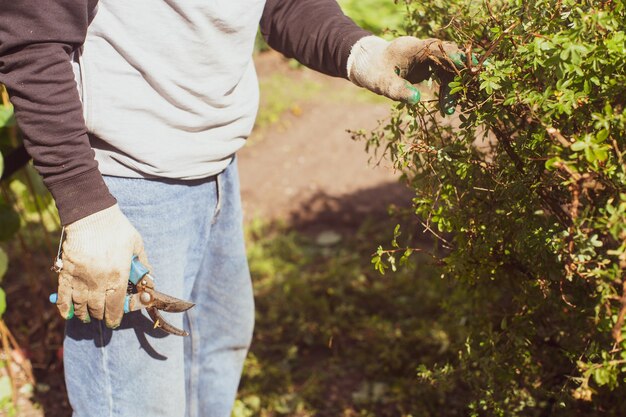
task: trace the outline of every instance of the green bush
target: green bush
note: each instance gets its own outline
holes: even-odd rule
[[[358,25],[370,31],[375,34],[380,35],[390,30],[400,30],[404,21],[404,16],[403,9],[394,2],[387,0],[339,0],[338,2],[345,14],[355,21]]]
[[[468,391],[463,413],[474,416],[625,415],[626,350],[624,319],[626,311],[626,192],[624,153],[626,149],[625,114],[626,82],[626,14],[624,1],[553,1],[489,0],[480,3],[467,0],[438,0],[426,2],[408,0],[408,33],[422,38],[435,36],[455,41],[480,57],[480,63],[459,72],[450,86],[459,99],[456,118],[441,118],[432,102],[412,107],[398,106],[387,124],[368,136],[368,146],[386,154],[402,172],[415,191],[414,210],[424,229],[402,232],[414,237],[426,230],[438,244],[434,252],[442,276],[453,284],[443,302],[446,312],[466,329],[466,339],[456,340],[457,358],[439,367],[424,367],[418,371],[424,381],[441,387],[460,386]],[[373,261],[382,272],[401,263],[412,253],[410,236],[399,236],[388,251],[381,248]],[[443,409],[440,415],[456,415],[460,410]]]

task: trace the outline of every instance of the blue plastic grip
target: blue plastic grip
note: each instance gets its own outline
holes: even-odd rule
[[[137,255],[132,256],[129,280],[129,281],[136,285],[139,280],[149,273],[149,271],[139,260]]]
[[[125,314],[130,312],[130,301],[131,297],[130,295],[126,295],[124,305],[124,312]]]

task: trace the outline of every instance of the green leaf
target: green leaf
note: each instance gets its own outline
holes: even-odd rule
[[[554,168],[554,164],[563,160],[559,157],[554,157],[552,158],[551,158],[545,162],[545,168],[549,170],[551,170]]]
[[[593,375],[595,381],[599,386],[603,386],[609,382],[609,374],[608,370],[602,367],[596,369]]]
[[[587,143],[583,141],[576,141],[571,145],[570,149],[576,152],[582,151],[588,147]]]
[[[602,129],[596,136],[596,140],[597,138],[598,142],[602,142],[606,140],[607,139],[609,135],[609,131],[606,129]]]
[[[18,214],[14,211],[12,207],[4,203],[0,203],[0,241],[5,241],[9,239],[19,230],[20,226],[20,219]]]
[[[6,126],[12,126],[14,123],[13,112],[13,108],[11,107],[7,107],[0,105],[0,128]]]
[[[606,161],[608,157],[608,152],[603,148],[596,148],[598,149],[594,149],[593,152],[595,158],[593,159],[600,161]]]
[[[7,375],[0,377],[0,403],[9,399],[12,397],[12,388],[11,383],[9,378]]]
[[[1,287],[0,290],[0,319],[6,310],[6,295],[3,289]]]
[[[0,283],[8,268],[8,265],[9,261],[8,256],[5,251],[1,248],[0,249]]]

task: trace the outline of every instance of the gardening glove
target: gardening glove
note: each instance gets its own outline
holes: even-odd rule
[[[66,226],[65,231],[66,237],[62,247],[62,267],[59,274],[59,281],[57,306],[62,317],[69,319],[74,315],[84,322],[89,322],[91,317],[104,321],[107,327],[114,328],[120,325],[124,311],[124,304],[127,291],[132,256],[137,255],[142,263],[150,269],[144,250],[142,238],[116,204],[111,207],[88,216]]]
[[[439,78],[440,83],[439,102],[441,111],[445,114],[450,114],[454,113],[455,100],[450,97],[448,83],[453,80],[455,73],[455,67],[460,68],[464,66],[465,54],[456,44],[435,39],[420,39],[408,36],[400,37],[390,42],[375,36],[368,36],[359,40],[352,48],[347,63],[348,77],[354,84],[397,101],[402,101],[412,104],[418,103],[421,97],[419,90],[412,85],[428,79],[435,73]]]

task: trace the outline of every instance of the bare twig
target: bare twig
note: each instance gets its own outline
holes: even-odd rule
[[[494,133],[496,137],[503,147],[505,151],[510,158],[513,162],[516,168],[520,173],[525,174],[525,170],[523,161],[521,159],[517,154],[511,145],[509,137],[499,128],[495,126],[491,126],[491,129]]]
[[[571,141],[567,139],[563,136],[559,130],[551,126],[546,128],[547,133],[551,136],[550,137],[556,140],[565,148],[569,148],[571,145]]]
[[[10,106],[10,102],[8,93],[6,89],[7,88],[2,85],[0,85],[0,96],[2,101],[2,105],[6,107]]]
[[[568,166],[565,163],[558,161],[554,164],[554,166],[565,173],[570,177],[573,182],[578,182],[582,180],[583,178],[584,177],[580,174],[574,171]]]
[[[489,0],[486,0],[484,3],[489,14],[491,18],[497,25],[501,25],[501,21],[497,18],[495,14],[494,14],[490,4]]]
[[[620,343],[622,340],[622,329],[624,325],[624,321],[626,316],[626,279],[624,279],[622,283],[622,296],[620,300],[621,307],[620,308],[616,322],[612,330],[612,336],[616,343]]]
[[[614,138],[611,138],[612,145],[617,156],[619,161],[620,165],[624,165],[623,157],[623,153],[621,151],[617,142]]]
[[[2,343],[2,347],[7,363],[6,369],[10,380],[12,391],[12,398],[13,404],[17,407],[18,398],[17,393],[17,387],[15,379],[15,376],[11,367],[12,362],[11,355],[11,351],[10,347],[9,340],[4,322],[0,320],[1,325],[0,326],[0,330]]]
[[[565,267],[568,278],[572,276],[576,273],[577,269],[572,257],[575,247],[575,242],[574,237],[576,230],[576,221],[578,217],[580,204],[581,182],[584,180],[582,175],[574,171],[564,163],[559,161],[554,164],[555,167],[569,176],[571,180],[568,186],[568,188],[571,194],[571,203],[569,215],[572,221],[568,229],[567,244],[568,258]]]
[[[446,245],[445,247],[448,249],[452,249],[452,244],[447,240],[438,234],[428,225],[422,221],[420,220],[421,225],[425,228],[424,232],[428,231],[430,233]]]
[[[482,54],[477,66],[473,70],[474,73],[482,69],[484,63],[493,52],[498,45],[504,38],[504,37],[521,23],[518,21],[512,24],[502,32],[494,42],[490,46],[484,54]]]
[[[4,322],[4,321],[0,320],[0,332],[7,336],[8,339],[13,350],[16,351],[23,352],[23,351],[17,341]],[[30,366],[26,366],[22,363],[17,363],[25,373],[29,383],[35,384],[35,379]]]
[[[397,248],[395,249],[387,249],[377,252],[374,253],[370,256],[374,256],[379,253],[384,254],[391,254],[401,252],[406,252],[404,251],[409,250],[412,252],[423,252],[423,249],[419,248]]]

